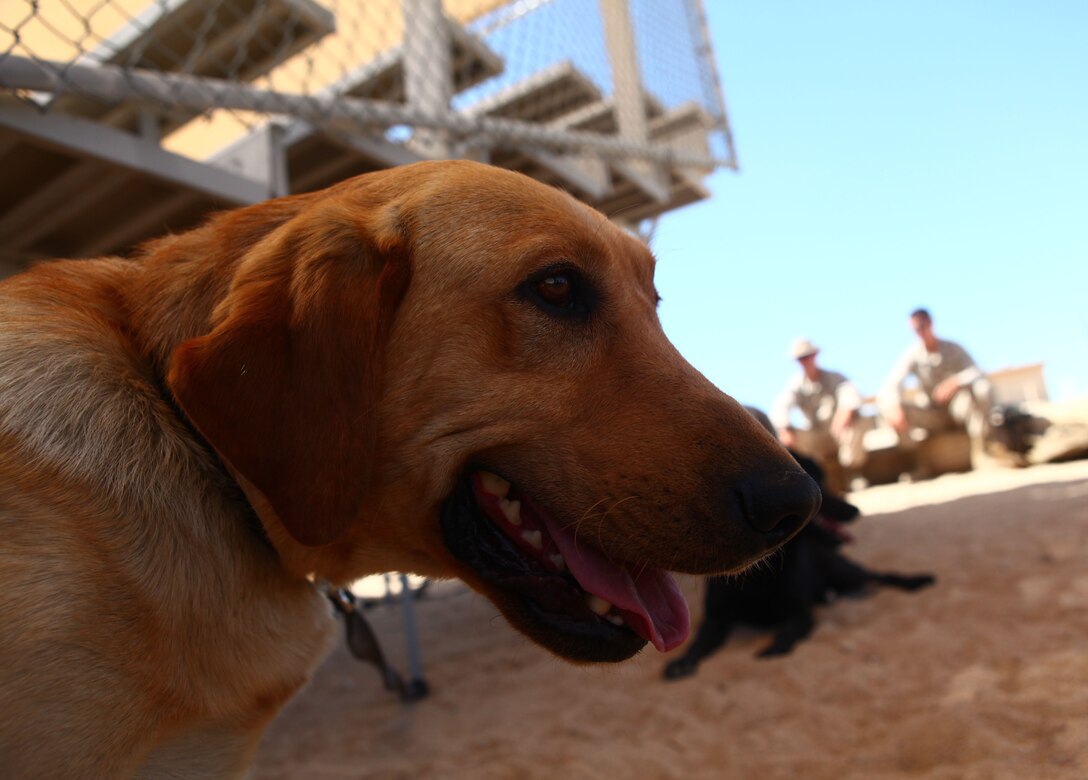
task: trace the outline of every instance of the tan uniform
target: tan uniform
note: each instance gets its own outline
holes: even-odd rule
[[[771,409],[771,420],[778,430],[792,429],[796,450],[823,463],[834,458],[843,468],[858,468],[864,463],[866,454],[862,439],[867,428],[859,417],[850,425],[846,426],[838,438],[831,433],[831,422],[839,411],[860,410],[862,399],[855,386],[841,373],[820,369],[817,379],[811,381],[803,372],[792,378]],[[790,423],[790,413],[793,408],[798,409],[808,428],[794,428]]]
[[[903,406],[910,428],[920,428],[933,433],[956,428],[965,428],[972,442],[972,460],[986,452],[986,443],[990,434],[989,416],[992,405],[992,385],[964,348],[954,342],[937,339],[937,351],[930,353],[920,340],[904,354],[886,380],[879,394],[879,406],[886,416],[897,406]],[[933,399],[933,391],[942,381],[955,376],[960,389],[945,407]],[[918,393],[909,399],[905,394],[905,381],[912,375],[918,378]],[[912,444],[911,439],[901,437],[904,444]]]

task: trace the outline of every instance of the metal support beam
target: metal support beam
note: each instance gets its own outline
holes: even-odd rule
[[[444,17],[441,0],[401,0],[404,23],[404,56],[405,92],[408,105],[431,116],[439,117],[449,112],[454,91],[452,57],[452,44],[450,28]],[[415,132],[411,144],[416,152],[431,158],[447,158],[450,153],[449,133],[437,128],[423,128]]]
[[[54,195],[40,192],[39,197],[30,200],[40,203],[47,199],[53,203],[47,211],[36,213],[32,219],[27,219],[18,207],[14,211],[21,212],[19,216],[20,222],[14,225],[17,229],[5,239],[8,246],[20,250],[31,247],[38,241],[63,225],[75,214],[86,208],[88,203],[98,202],[123,185],[130,175],[127,171],[107,168],[94,163],[84,163],[93,166],[98,175],[94,177],[78,190],[58,189]],[[72,180],[61,175],[61,186],[70,185]],[[80,163],[78,167],[81,175],[87,170]],[[47,191],[54,190],[51,184],[46,187]]]
[[[289,144],[286,140],[290,130],[281,123],[272,122],[257,129],[209,159],[208,163],[250,180],[263,183],[272,197],[278,197],[291,193],[288,177],[286,150]]]
[[[18,136],[10,134],[0,135],[0,158],[3,158],[7,154],[17,148],[21,142],[21,140]]]
[[[0,243],[10,248],[22,249],[53,229],[55,225],[52,220],[43,216],[55,218],[60,214],[76,192],[80,193],[80,200],[86,203],[87,193],[93,193],[108,177],[108,166],[94,160],[84,160],[73,165],[67,170],[30,194],[0,216]]]
[[[390,127],[396,125],[446,129],[457,136],[527,144],[558,150],[590,152],[608,159],[634,158],[689,167],[728,167],[730,160],[721,160],[587,132],[561,131],[524,122],[486,117],[470,117],[450,111],[438,117],[409,106],[340,96],[295,95],[218,80],[101,65],[97,66],[43,62],[10,55],[0,61],[0,86],[50,92],[78,92],[107,101],[146,99],[159,103],[166,102],[196,111],[223,108],[289,115],[326,127],[339,128],[350,132],[371,131],[375,125]]]
[[[270,194],[266,186],[234,175],[224,170],[171,153],[141,138],[84,120],[41,113],[33,110],[0,105],[0,126],[36,144],[108,163],[112,166],[161,179],[231,203],[246,205],[266,199]]]
[[[521,152],[527,157],[562,179],[571,187],[584,193],[593,200],[599,200],[607,196],[611,189],[611,185],[606,164],[602,161],[591,158],[575,158],[559,156],[540,149],[526,148]]]
[[[167,197],[135,215],[132,219],[124,221],[112,230],[94,235],[92,239],[77,247],[74,254],[80,257],[94,257],[128,247],[135,242],[148,236],[161,233],[170,216],[193,202],[197,197],[193,192],[183,191]]]
[[[605,34],[610,59],[614,93],[615,113],[620,136],[625,140],[640,145],[648,145],[649,136],[634,32],[627,3],[623,0],[600,0],[601,15],[604,22]],[[631,165],[638,170],[638,185],[657,201],[663,203],[669,200],[669,192],[664,171],[658,166],[649,161]]]
[[[357,134],[334,130],[326,133],[325,137],[345,150],[385,164],[391,167],[409,164],[420,161],[420,157],[399,145]]]

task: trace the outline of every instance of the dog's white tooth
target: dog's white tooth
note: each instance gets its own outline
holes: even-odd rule
[[[504,498],[508,495],[510,488],[510,483],[506,480],[499,476],[489,472],[481,471],[480,473],[481,485],[484,491],[500,498]]]
[[[543,543],[542,532],[538,530],[533,531],[522,531],[522,538],[532,546],[535,550],[541,550],[543,547]]]
[[[606,619],[611,623],[617,626],[623,626],[625,623],[624,619],[618,614],[613,613],[606,616]]]
[[[586,598],[587,605],[591,611],[600,616],[605,616],[611,610],[613,605],[606,600],[593,594],[588,594]]]
[[[549,555],[550,560],[557,570],[561,571],[565,570],[566,566],[565,560],[561,554],[554,553]]]
[[[520,510],[520,501],[516,500],[512,501],[504,498],[499,500],[499,506],[504,516],[512,525],[517,526],[521,525]]]

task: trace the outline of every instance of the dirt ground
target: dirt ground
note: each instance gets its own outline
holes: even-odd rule
[[[308,688],[285,709],[266,734],[252,774],[257,780],[391,778],[737,778],[835,780],[1088,778],[1088,460],[1064,464],[946,476],[929,482],[874,487],[852,496],[866,514],[854,526],[856,541],[844,551],[872,568],[935,572],[939,584],[914,595],[888,590],[819,608],[815,633],[790,656],[769,661],[753,658],[769,637],[755,631],[739,633],[692,678],[664,683],[659,674],[668,657],[649,650],[622,666],[580,669],[554,659],[510,629],[487,602],[455,583],[439,584],[416,606],[425,674],[430,698],[408,705],[382,689],[376,671],[353,660],[339,644]],[[405,668],[401,612],[380,606],[367,612],[393,663]],[[701,582],[684,578],[695,621],[701,613]]]

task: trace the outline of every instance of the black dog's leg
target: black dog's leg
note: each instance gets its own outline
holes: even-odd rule
[[[682,657],[667,664],[663,671],[663,678],[668,679],[679,679],[694,674],[699,663],[718,649],[724,644],[732,630],[732,620],[724,619],[708,613],[700,627],[694,640]]]
[[[810,635],[815,625],[815,621],[811,606],[805,606],[793,611],[787,619],[778,628],[771,644],[757,653],[757,658],[769,658],[786,655],[792,651],[796,644]]]
[[[772,658],[790,653],[797,644],[811,634],[815,626],[814,605],[823,599],[826,583],[824,571],[825,546],[808,534],[806,529],[802,536],[790,542],[789,556],[784,558],[785,564],[780,576],[780,589],[774,600],[786,608],[784,620],[779,624],[771,643],[756,654],[756,658]]]
[[[826,562],[829,587],[839,593],[849,593],[858,591],[870,583],[897,588],[907,591],[915,591],[933,584],[937,579],[929,574],[907,575],[885,572],[876,572],[866,569],[838,553],[833,553]]]
[[[678,679],[694,674],[699,663],[722,646],[728,638],[735,622],[732,600],[734,591],[726,579],[711,576],[706,582],[706,591],[704,601],[704,616],[695,638],[682,657],[667,664],[663,671],[663,678],[668,679]]]
[[[873,573],[873,580],[879,584],[897,588],[911,592],[916,591],[929,586],[936,582],[936,578],[932,575],[928,574],[908,575],[902,575],[891,573]]]

